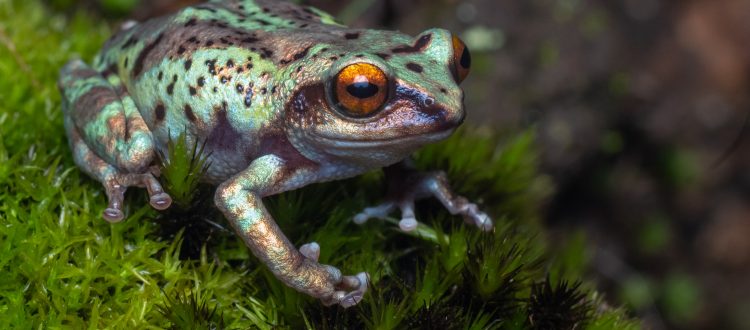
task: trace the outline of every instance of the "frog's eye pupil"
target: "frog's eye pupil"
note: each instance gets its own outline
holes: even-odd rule
[[[379,89],[377,86],[368,82],[356,82],[347,86],[347,92],[353,96],[361,99],[365,99],[373,96],[377,94]]]
[[[346,116],[357,118],[361,118],[369,116],[375,113],[384,106],[387,100],[389,85],[387,76],[379,67],[373,64],[364,62],[351,64],[341,69],[334,78],[332,86],[332,100],[336,109]]]
[[[460,61],[460,65],[465,69],[470,69],[471,65],[471,56],[468,47],[464,47],[463,53],[462,53]]]
[[[452,37],[453,53],[452,68],[455,79],[457,83],[461,83],[468,76],[471,65],[471,57],[470,52],[466,46],[461,39],[454,35]]]

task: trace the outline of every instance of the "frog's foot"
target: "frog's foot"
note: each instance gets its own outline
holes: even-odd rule
[[[388,201],[372,207],[367,207],[361,212],[354,216],[353,221],[357,224],[363,224],[368,220],[372,218],[381,219],[386,219],[391,212],[397,207],[401,210],[401,219],[399,222],[400,229],[406,232],[412,231],[417,228],[418,223],[415,217],[414,212],[413,201],[409,201],[401,203],[397,203],[393,201]]]
[[[148,192],[150,205],[157,210],[165,210],[171,205],[172,201],[171,197],[164,191],[161,185],[151,173],[145,173],[141,174],[116,174],[108,180],[106,180],[104,184],[109,201],[107,207],[103,213],[103,217],[110,222],[119,222],[124,218],[124,214],[122,210],[122,206],[125,192],[129,186],[145,187]]]
[[[340,272],[336,268],[341,279],[335,286],[336,290],[331,296],[322,299],[323,304],[327,306],[337,304],[345,308],[348,308],[358,304],[362,300],[367,289],[369,277],[367,273],[361,272],[353,276],[340,276]]]
[[[369,277],[365,271],[353,276],[342,276],[341,271],[332,266],[323,265],[329,273],[329,279],[331,279],[334,288],[333,292],[323,294],[319,297],[323,303],[327,306],[338,304],[345,308],[353,306],[359,303],[362,299],[367,289]],[[299,252],[310,261],[317,262],[320,254],[320,246],[315,242],[311,242],[303,245],[299,248]]]
[[[109,201],[108,206],[103,215],[105,219],[111,222],[121,221],[124,217],[122,210],[123,196],[128,187],[134,186],[148,188],[151,206],[160,210],[166,209],[171,203],[171,198],[164,191],[152,173],[159,173],[148,168],[154,162],[155,148],[152,134],[139,112],[135,103],[116,74],[110,74],[106,76],[79,60],[74,60],[67,63],[60,72],[59,85],[62,97],[65,128],[74,151],[74,160],[79,167],[104,185]]]
[[[476,204],[470,202],[465,198],[454,193],[450,187],[445,173],[440,171],[424,173],[411,171],[397,176],[400,180],[390,183],[400,185],[394,189],[390,189],[391,192],[385,202],[376,206],[366,208],[361,212],[354,216],[353,221],[358,224],[362,224],[371,218],[385,219],[397,206],[401,211],[401,219],[398,224],[402,230],[408,232],[417,228],[417,222],[414,215],[414,202],[418,199],[433,196],[438,199],[449,212],[454,215],[461,215],[466,223],[473,224],[485,231],[490,231],[494,227],[491,218],[485,213],[480,211]],[[400,186],[404,184],[408,185],[406,187]]]

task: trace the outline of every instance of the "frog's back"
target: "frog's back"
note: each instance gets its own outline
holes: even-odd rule
[[[102,49],[95,64],[100,70],[113,69],[110,65],[118,65],[118,58],[133,54],[136,58],[131,61],[132,66],[123,66],[119,71],[130,71],[136,76],[145,68],[149,68],[149,60],[168,57],[172,59],[199,49],[215,48],[220,49],[229,46],[246,46],[250,49],[255,48],[260,54],[273,55],[271,49],[279,45],[266,45],[266,52],[253,44],[263,44],[261,36],[272,34],[284,34],[293,30],[303,30],[311,35],[318,31],[328,31],[338,28],[344,28],[328,14],[312,7],[302,7],[285,1],[265,0],[247,0],[245,1],[213,1],[194,6],[187,7],[174,14],[150,20],[122,30],[111,38]],[[148,40],[157,41],[145,44]]]
[[[214,173],[208,174],[219,180],[241,169],[263,152],[264,138],[278,136],[284,133],[273,131],[284,102],[293,86],[288,77],[291,65],[304,57],[311,46],[320,41],[337,39],[333,31],[345,29],[329,15],[311,7],[302,7],[282,1],[214,1],[186,8],[172,15],[153,19],[123,30],[109,40],[95,60],[94,67],[105,75],[119,78],[121,85],[132,97],[154,137],[157,148],[163,150],[170,138],[174,139],[180,132],[187,131],[188,137],[198,142],[205,141],[214,161]]]

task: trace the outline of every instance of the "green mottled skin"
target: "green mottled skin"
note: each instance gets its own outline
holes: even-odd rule
[[[164,210],[172,202],[155,178],[154,155],[184,131],[192,142],[205,142],[211,164],[205,180],[218,185],[215,202],[255,255],[264,261],[279,279],[298,290],[322,299],[324,303],[350,306],[359,302],[366,287],[366,275],[342,276],[337,269],[317,263],[317,244],[302,246],[301,253],[290,244],[263,206],[261,198],[316,182],[343,178],[400,162],[419,146],[445,138],[463,121],[462,92],[455,79],[455,55],[450,32],[440,29],[428,30],[416,37],[388,31],[348,29],[318,10],[278,1],[215,1],[184,9],[174,14],[125,27],[108,41],[90,67],[81,61],[72,61],[62,69],[60,80],[66,128],[77,165],[104,184],[110,201],[104,217],[112,222],[122,220],[122,195],[128,186],[147,187],[153,207]],[[362,62],[373,64],[386,73],[390,86],[386,103],[376,113],[360,119],[349,116],[332,100],[331,81],[343,67]],[[464,199],[452,194],[441,174],[421,175],[406,169],[412,184],[394,202],[408,217],[413,199],[434,194],[455,214],[461,214],[488,228],[489,219]]]

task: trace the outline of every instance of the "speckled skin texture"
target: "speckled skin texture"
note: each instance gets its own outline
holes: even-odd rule
[[[386,175],[400,186],[383,205],[369,208],[354,217],[358,224],[372,217],[383,217],[398,206],[402,212],[401,229],[414,229],[413,200],[435,195],[452,212],[488,231],[492,226],[490,219],[467,200],[452,193],[442,172],[418,173],[401,161],[421,145],[447,138],[462,121],[465,116],[457,72],[468,71],[468,53],[462,57],[450,32],[432,28],[415,37],[388,31],[347,29],[321,11],[280,1],[252,1],[217,1],[186,8],[172,15],[125,27],[108,41],[91,66],[74,59],[61,70],[60,81],[66,130],[77,165],[104,185],[110,202],[103,216],[112,222],[123,219],[122,196],[129,186],[147,187],[152,207],[165,210],[172,202],[157,180],[158,170],[154,165],[156,151],[166,151],[167,142],[186,131],[189,142],[205,143],[211,165],[204,180],[218,185],[214,202],[255,255],[263,261],[279,279],[297,290],[321,299],[326,304],[354,305],[361,300],[367,286],[367,275],[343,276],[336,267],[318,264],[319,244],[311,243],[296,249],[281,232],[262,203],[263,197],[314,183],[354,176],[375,168],[388,167]],[[338,103],[331,86],[340,70],[357,62],[373,65],[387,76],[387,88],[376,91],[387,97],[381,107],[365,116],[352,116]]]

